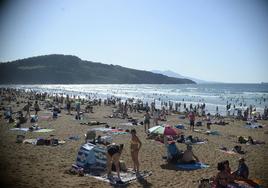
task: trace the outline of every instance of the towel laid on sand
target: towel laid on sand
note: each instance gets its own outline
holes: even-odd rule
[[[36,130],[31,131],[34,132],[41,133],[45,133],[50,132],[55,130],[53,129],[41,129],[43,128]],[[9,130],[16,131],[23,131],[26,132],[31,130],[28,128],[13,128]]]
[[[115,135],[127,134],[129,133],[124,131],[126,130],[121,130],[117,129],[105,128],[100,127],[91,129],[92,130],[104,132],[108,132]]]
[[[205,164],[201,162],[196,162],[198,163],[187,164],[181,163],[177,163],[176,166],[178,169],[187,170],[195,170],[200,169],[207,168],[210,166],[207,164]]]
[[[121,181],[122,182],[118,183],[118,179],[115,173],[116,172],[112,172],[112,177],[109,177],[108,179],[107,175],[101,176],[94,176],[89,174],[85,176],[89,176],[97,179],[103,181],[107,182],[113,185],[125,185],[131,182],[132,181],[136,180],[140,178],[142,178],[141,179],[149,176],[153,174],[152,173],[151,171],[141,171],[139,175],[135,175],[137,174],[133,171],[131,170],[126,171],[128,172],[120,172]]]

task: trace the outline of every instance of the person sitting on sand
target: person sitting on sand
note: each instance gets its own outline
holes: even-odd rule
[[[131,138],[131,146],[130,144],[131,156],[134,164],[134,168],[133,168],[137,175],[138,173],[139,175],[139,163],[138,156],[140,149],[142,145],[141,141],[140,140],[137,136],[136,134],[136,130],[134,129],[132,129],[131,132],[130,131],[132,137]]]
[[[249,174],[249,170],[247,165],[245,164],[245,160],[244,158],[240,158],[239,161],[238,169],[232,174],[234,174],[236,178],[241,179],[248,179]]]
[[[195,155],[194,154],[192,150],[192,146],[191,145],[187,145],[187,149],[185,150],[183,154],[182,161],[184,163],[194,163],[199,162],[199,160],[197,156]]]
[[[167,155],[168,153],[167,158],[168,162],[173,163],[177,163],[180,158],[181,160],[182,154],[182,152],[177,148],[176,143],[174,140],[170,140],[172,141],[168,141],[167,152],[168,150]]]
[[[122,144],[119,145],[113,144],[107,146],[107,155],[106,153],[107,159],[107,176],[110,177],[111,175],[112,164],[114,163],[116,170],[118,178],[121,179],[120,176],[120,172],[119,161],[124,145]]]
[[[224,188],[228,186],[228,184],[232,183],[234,180],[234,176],[230,174],[228,169],[226,169],[227,164],[226,161],[224,161],[219,163],[218,162],[218,166],[217,168],[219,171],[216,176],[215,180],[214,181],[216,185],[216,188]]]

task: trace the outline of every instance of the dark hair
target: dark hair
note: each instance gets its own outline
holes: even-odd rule
[[[219,162],[217,166],[217,168],[219,171],[223,171],[225,169],[224,164],[224,162]]]
[[[131,133],[135,133],[136,135],[136,130],[135,129],[131,129]]]
[[[119,146],[121,150],[124,148],[124,144],[120,144]]]
[[[229,161],[228,160],[224,160],[222,163],[225,165],[226,164],[230,165],[229,164]]]

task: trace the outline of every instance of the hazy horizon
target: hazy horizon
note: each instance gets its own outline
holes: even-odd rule
[[[14,1],[2,2],[0,9],[0,62],[6,62],[40,55],[57,54],[74,55],[84,60],[117,65],[125,67],[148,71],[155,70],[169,70],[185,76],[203,80],[225,83],[268,83],[267,69],[268,65],[268,2],[261,0],[252,1],[248,0],[223,0],[215,1],[209,0],[191,1],[172,0],[164,2],[160,1],[75,1],[64,0],[60,1],[55,0],[39,1],[30,0]]]

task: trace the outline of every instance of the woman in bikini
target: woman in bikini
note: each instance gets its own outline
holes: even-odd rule
[[[119,180],[120,178],[119,160],[124,146],[123,144],[118,145],[114,144],[112,144],[107,146],[107,155],[106,153],[107,159],[107,174],[109,178],[111,175],[112,163],[114,163]]]
[[[131,146],[130,144],[131,155],[134,165],[134,169],[136,172],[136,174],[139,174],[139,162],[138,157],[139,151],[142,145],[141,141],[140,140],[137,136],[136,134],[136,130],[134,129],[132,129],[131,132],[132,137],[131,138]]]

